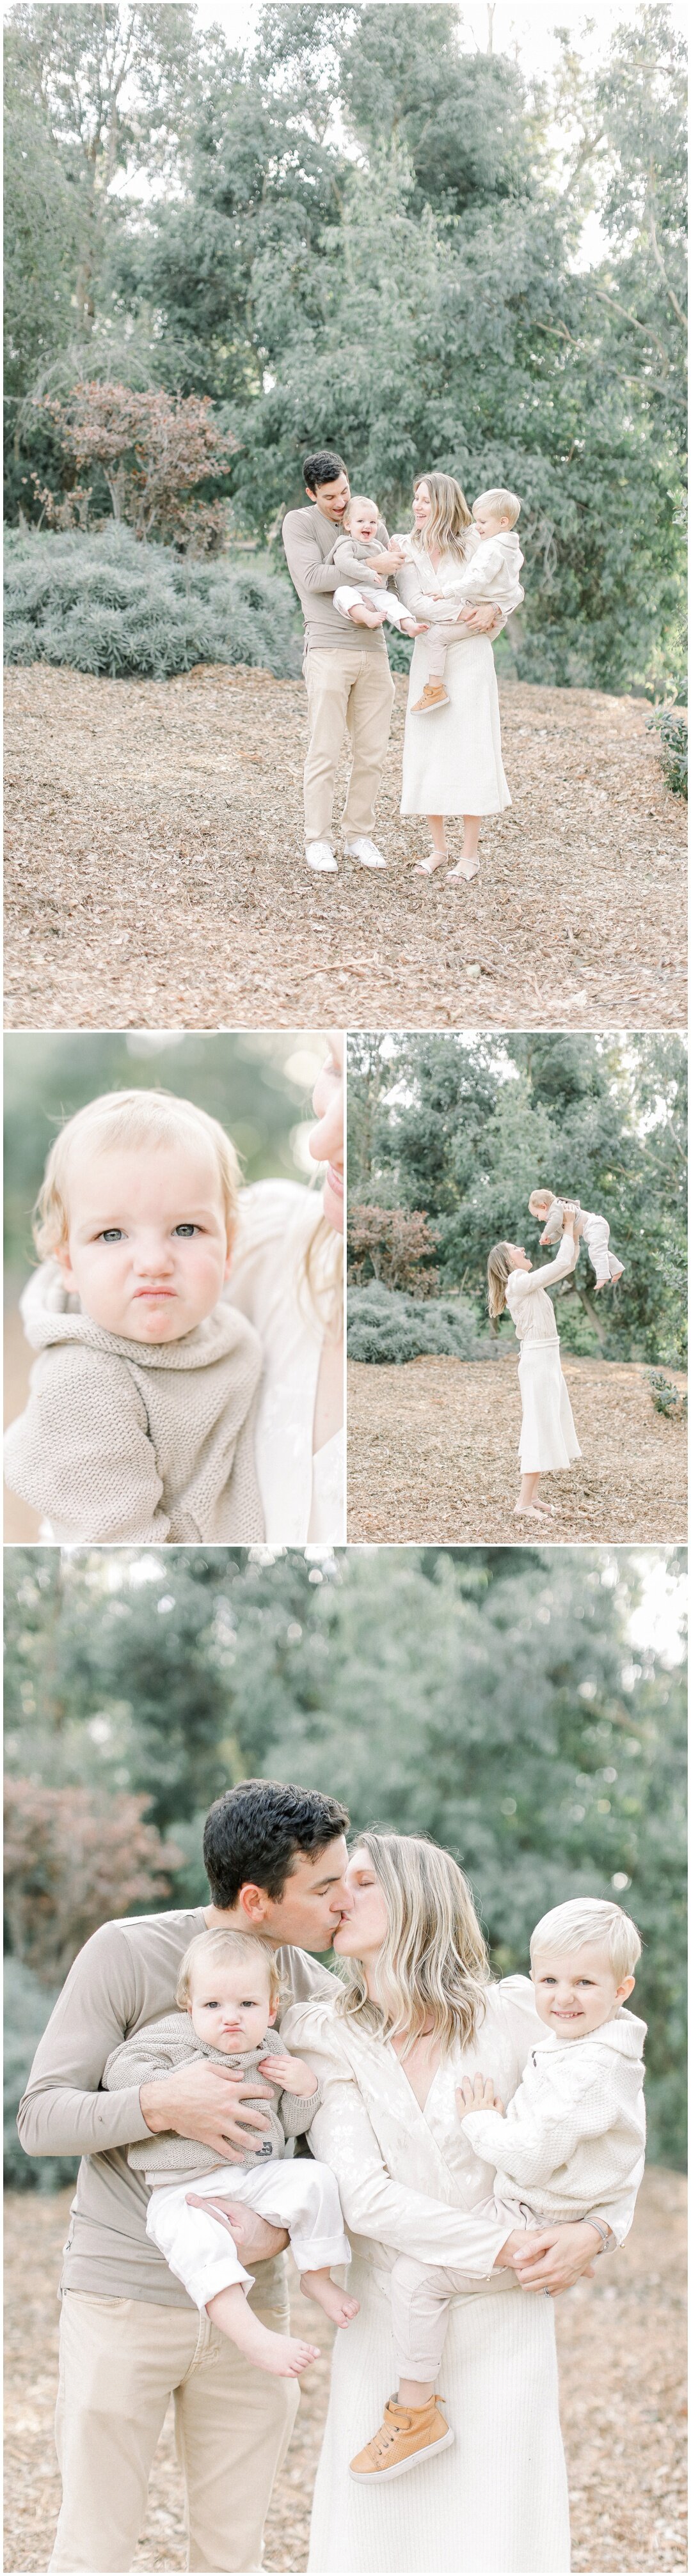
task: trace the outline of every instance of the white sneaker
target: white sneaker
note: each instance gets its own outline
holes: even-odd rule
[[[325,841],[317,841],[306,845],[306,864],[316,872],[337,872],[337,863],[332,847]]]
[[[345,856],[356,858],[363,866],[379,869],[384,869],[387,863],[384,857],[375,846],[371,839],[366,836],[360,836],[344,844]]]

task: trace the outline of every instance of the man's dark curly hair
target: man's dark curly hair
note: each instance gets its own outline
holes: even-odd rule
[[[235,1905],[242,1885],[249,1882],[257,1885],[277,1903],[301,1853],[313,1858],[349,1828],[349,1814],[340,1802],[317,1791],[260,1779],[242,1782],[219,1798],[210,1809],[204,1829],[203,1854],[213,1904],[224,1910]]]
[[[305,487],[312,495],[321,486],[338,480],[341,474],[348,472],[342,458],[336,451],[323,450],[310,453],[303,460],[302,470]]]

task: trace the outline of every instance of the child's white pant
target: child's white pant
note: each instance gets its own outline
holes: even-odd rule
[[[390,592],[384,596],[380,591],[359,589],[354,586],[344,584],[339,586],[333,595],[333,605],[347,619],[350,608],[355,605],[384,605],[387,620],[401,631],[403,617],[410,617],[410,612],[403,609]]]
[[[467,630],[459,622],[430,624],[429,632],[425,639],[425,648],[428,678],[443,679],[447,652],[449,645],[459,640]]]
[[[212,2215],[187,2205],[188,2193],[218,2196],[246,2203],[268,2221],[287,2230],[296,2264],[301,2272],[349,2264],[352,2253],[344,2229],[336,2181],[330,2167],[309,2158],[276,2158],[250,2170],[219,2166],[183,2182],[162,2183],[153,2189],[147,2210],[147,2233],[159,2247],[169,2266],[201,2311],[221,2289],[236,2283],[249,2290],[254,2278],[242,2265],[231,2236]]]
[[[449,2306],[454,2294],[468,2290],[468,2274],[448,2268],[424,2266],[410,2256],[397,2256],[390,2275],[393,2340],[399,2379],[408,2379],[438,2383],[448,2323]],[[488,2203],[488,2214],[499,2215],[493,2203]]]
[[[587,1249],[596,1274],[598,1285],[620,1276],[622,1266],[610,1252],[609,1243],[610,1230],[608,1222],[603,1218],[592,1219],[589,1226],[587,1238]]]

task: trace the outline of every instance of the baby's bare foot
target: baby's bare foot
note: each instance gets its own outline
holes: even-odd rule
[[[305,2296],[317,2302],[330,2319],[339,2327],[346,2327],[359,2312],[359,2302],[344,2291],[327,2276],[303,2274],[301,2278],[301,2287]]]
[[[320,2348],[296,2338],[269,2333],[260,2358],[258,2354],[252,2356],[261,2368],[275,2375],[297,2377],[319,2358]]]

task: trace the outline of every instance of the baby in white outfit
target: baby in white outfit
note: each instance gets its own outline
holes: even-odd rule
[[[108,2059],[102,2080],[106,2089],[137,2088],[201,2058],[246,2074],[255,2082],[255,2110],[266,2114],[268,2129],[247,2128],[248,2148],[239,2164],[231,2164],[198,2142],[164,2130],[127,2149],[132,2169],[143,2171],[150,2194],[146,2230],[195,2304],[259,2368],[274,2375],[296,2377],[318,2357],[317,2346],[270,2331],[246,2303],[252,2279],[241,2263],[230,2228],[190,2201],[212,2197],[247,2203],[275,2226],[287,2229],[304,2292],[341,2328],[356,2316],[359,2304],[331,2280],[331,2267],[350,2263],[337,2186],[330,2168],[310,2158],[294,2160],[287,2142],[309,2130],[321,2098],[317,2077],[304,2061],[282,2052],[274,2027],[281,1991],[276,1955],[260,1938],[223,1926],[198,1935],[189,1946],[181,1965],[176,1997],[179,2010],[134,2032]]]
[[[636,2193],[643,2173],[645,2140],[642,2052],[647,2026],[622,2008],[633,1989],[641,1942],[635,1925],[614,1902],[584,1898],[553,1908],[537,1925],[529,1945],[535,2005],[547,2037],[531,2051],[522,2079],[505,2112],[490,2076],[465,2077],[455,2096],[465,2147],[495,2171],[493,2196],[480,2206],[484,2215],[506,2221],[507,2232],[586,2220],[605,2247],[618,2238],[607,2211],[624,2193]],[[394,2344],[399,2374],[398,2403],[390,2402],[380,2431],[350,2466],[353,2476],[377,2483],[416,2465],[453,2439],[437,2400],[430,2441],[430,2410],[437,2384],[453,2291],[467,2290],[467,2274],[423,2265],[407,2255],[397,2257],[390,2276]]]
[[[596,1291],[622,1277],[624,1266],[610,1248],[610,1231],[608,1221],[599,1213],[583,1211],[578,1201],[569,1201],[575,1206],[581,1221],[580,1232],[587,1247],[596,1276],[595,1283]],[[561,1239],[565,1201],[545,1189],[537,1189],[530,1193],[528,1204],[530,1213],[544,1226],[539,1242],[545,1247]]]
[[[457,630],[479,604],[493,605],[506,616],[516,610],[525,595],[518,576],[524,560],[516,531],[521,504],[517,495],[498,487],[480,495],[473,504],[472,517],[481,542],[459,568],[457,580],[442,591],[431,593],[425,607],[431,621],[426,649],[428,677],[420,699],[412,706],[412,713],[427,713],[449,702],[444,679],[446,656],[449,645],[458,639]]]
[[[367,613],[357,621],[375,627],[386,620],[403,633],[414,637],[420,630],[419,624],[387,587],[387,578],[375,568],[382,551],[377,535],[380,514],[376,502],[363,495],[352,494],[343,514],[342,531],[327,558],[339,571],[339,584],[333,595],[333,605],[345,619],[350,619],[354,607]],[[394,540],[395,549],[404,557],[399,540]]]

